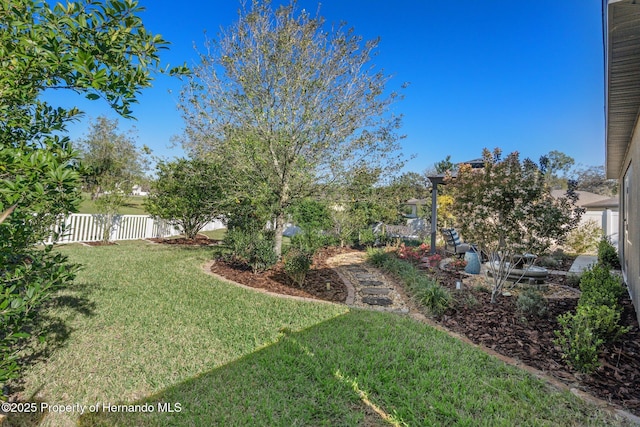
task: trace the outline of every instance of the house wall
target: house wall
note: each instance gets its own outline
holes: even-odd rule
[[[637,120],[631,143],[626,153],[624,163],[619,176],[620,211],[619,230],[619,243],[618,248],[623,268],[623,275],[640,322],[640,120]],[[632,165],[629,183],[629,195],[625,198],[625,174]],[[625,222],[628,229],[625,235]],[[624,206],[627,199],[629,206]],[[629,216],[625,221],[625,215]]]

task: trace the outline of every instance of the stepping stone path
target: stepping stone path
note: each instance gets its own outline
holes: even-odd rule
[[[409,313],[409,306],[407,302],[407,298],[395,284],[374,267],[366,263],[366,254],[359,252],[349,252],[329,258],[326,262],[341,278],[347,287],[348,293],[346,304],[353,307],[364,308],[382,311],[388,311],[406,314]]]

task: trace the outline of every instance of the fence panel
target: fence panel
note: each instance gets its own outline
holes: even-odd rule
[[[117,215],[112,218],[112,227],[110,240],[132,240],[150,238],[161,238],[175,236],[182,234],[180,229],[171,225],[168,221],[160,219],[157,220],[150,216],[142,215]],[[105,216],[100,214],[71,214],[61,223],[54,226],[53,230],[60,232],[64,224],[64,233],[57,243],[66,243],[100,241],[103,235]],[[226,228],[222,221],[217,220],[209,223],[202,230],[204,231]],[[50,237],[45,243],[52,243],[54,238]]]

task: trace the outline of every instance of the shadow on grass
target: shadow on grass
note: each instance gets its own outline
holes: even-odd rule
[[[223,366],[166,389],[159,393],[135,402],[115,402],[106,404],[97,412],[82,415],[79,420],[79,426],[103,426],[208,425],[332,425],[357,425],[380,426],[388,425],[373,406],[364,402],[351,383],[342,376],[338,367],[326,360],[322,354],[327,348],[318,353],[315,347],[319,343],[314,338],[319,332],[324,336],[338,326],[335,322],[346,314],[299,332],[294,333],[285,328],[277,342]]]
[[[145,426],[168,425],[176,426],[313,425],[347,426],[424,425],[606,425],[610,420],[568,393],[560,393],[522,371],[507,365],[438,331],[404,317],[355,310],[298,332],[283,330],[277,342],[230,363],[168,388],[156,394],[134,402],[113,402],[79,418],[80,426]]]
[[[77,315],[91,317],[95,315],[96,306],[94,302],[89,299],[89,294],[98,286],[86,284],[73,284],[62,293],[55,296],[44,306],[41,314],[35,318],[35,322],[27,330],[32,336],[21,344],[21,356],[18,360],[18,364],[23,367],[32,365],[45,360],[54,352],[64,346],[73,332],[68,323],[70,317]],[[9,425],[38,425],[40,418],[34,414],[23,413],[21,414],[12,414],[2,426]],[[16,393],[23,391],[23,384],[20,378],[11,382],[10,393]],[[66,312],[66,315],[55,314],[57,310]],[[40,404],[31,398],[26,401]]]

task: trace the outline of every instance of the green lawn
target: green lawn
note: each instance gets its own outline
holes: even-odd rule
[[[44,419],[31,420],[31,425],[98,425],[145,426],[346,425],[608,425],[614,421],[570,394],[557,392],[524,372],[503,363],[424,324],[396,315],[356,310],[337,305],[296,301],[268,296],[221,282],[203,273],[199,267],[211,256],[211,249],[166,247],[142,242],[122,242],[117,246],[89,248],[69,245],[60,249],[85,266],[73,287],[66,291],[58,308],[51,313],[65,320],[69,334],[45,362],[37,363],[25,373],[25,393],[35,401],[56,404],[98,405],[99,413],[48,414]],[[141,406],[117,408],[119,412],[105,410],[103,404]],[[127,413],[123,410],[153,408],[153,413]],[[158,412],[169,407],[178,412]]]
[[[124,205],[118,212],[123,215],[145,215],[149,214],[145,210],[143,204],[145,197],[143,196],[129,196]],[[79,207],[78,213],[94,214],[101,213],[98,209],[88,193],[82,193],[82,201]]]

